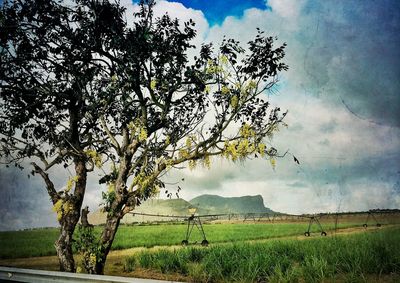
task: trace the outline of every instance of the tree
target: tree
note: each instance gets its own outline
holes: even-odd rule
[[[48,6],[42,9],[37,1],[23,1],[13,6],[6,3],[3,9],[2,30],[6,31],[1,39],[2,65],[1,69],[2,108],[5,114],[0,118],[3,151],[16,161],[26,157],[38,157],[43,161],[44,169],[34,164],[34,170],[45,179],[49,195],[59,197],[52,200],[60,215],[61,233],[68,231],[68,246],[79,215],[87,172],[92,170],[94,164],[112,167],[99,181],[108,185],[107,193],[103,193],[104,210],[107,214],[106,223],[93,257],[96,273],[103,274],[106,259],[123,215],[166,188],[161,178],[167,171],[186,166],[193,169],[200,165],[210,167],[212,158],[223,157],[234,162],[256,157],[268,159],[274,168],[278,151],[270,144],[273,134],[283,125],[286,112],[281,114],[279,108],[271,108],[264,93],[276,84],[278,73],[288,68],[283,62],[285,44],[274,49],[274,38],[265,36],[259,29],[254,40],[249,41],[247,51],[235,40],[226,38],[216,50],[211,44],[204,44],[195,58],[188,58],[188,51],[192,48],[191,41],[196,35],[193,20],[182,24],[166,15],[156,19],[153,14],[154,0],[142,1],[131,27],[123,19],[124,8],[106,1],[78,1],[72,6],[66,7],[54,1],[43,1]],[[66,189],[58,192],[52,189],[46,170],[54,165],[69,161],[75,165],[77,175]],[[75,183],[76,202],[70,208],[71,188]],[[63,270],[75,270],[73,259],[69,258],[69,267]],[[63,228],[63,220],[72,218],[68,227]],[[52,163],[45,159],[56,154]],[[60,250],[60,258],[66,250]],[[28,83],[22,81],[26,76]]]
[[[0,129],[2,158],[8,163],[15,163],[19,168],[23,159],[31,159],[32,174],[38,173],[43,179],[61,227],[60,235],[55,244],[60,264],[60,269],[66,271],[75,271],[75,265],[72,253],[72,235],[80,216],[80,210],[85,193],[87,173],[93,170],[94,165],[100,165],[101,161],[95,150],[101,151],[104,143],[98,122],[97,109],[103,99],[108,99],[103,87],[108,83],[113,67],[106,59],[110,49],[119,44],[115,40],[123,31],[124,23],[122,19],[123,8],[116,4],[94,1],[77,1],[74,6],[65,6],[56,1],[30,1],[4,1],[0,16],[0,74],[1,106]],[[57,191],[52,180],[47,171],[55,166],[65,166],[74,165],[76,175],[68,180],[65,189]]]

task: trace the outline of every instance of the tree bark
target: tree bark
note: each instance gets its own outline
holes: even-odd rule
[[[72,272],[76,271],[75,261],[74,261],[72,248],[73,238],[73,234],[80,217],[80,212],[86,187],[87,177],[87,170],[85,166],[85,161],[82,159],[77,159],[74,161],[76,174],[78,176],[78,180],[75,185],[75,190],[69,201],[73,207],[67,214],[63,215],[60,221],[61,226],[60,229],[60,234],[54,245],[56,249],[59,261],[60,267],[60,271]]]
[[[101,237],[101,247],[102,245],[101,253],[99,257],[96,262],[96,265],[95,270],[96,274],[104,274],[104,270],[106,262],[107,257],[110,250],[119,226],[121,217],[118,215],[110,215],[110,213],[107,217],[106,223]]]
[[[73,233],[76,225],[76,223],[72,217],[69,217],[64,219],[60,229],[60,233],[59,237],[55,243],[55,248],[57,252],[58,260],[59,258],[60,271],[72,272],[76,272],[75,266],[75,262],[73,257],[72,244]]]
[[[106,262],[107,257],[110,250],[120,223],[120,221],[123,216],[123,207],[126,203],[128,193],[126,189],[126,184],[128,177],[128,173],[130,169],[130,164],[132,156],[131,154],[126,154],[121,160],[119,168],[119,173],[117,178],[115,182],[115,188],[116,198],[112,204],[111,203],[110,211],[108,211],[107,216],[106,223],[102,233],[100,241],[101,247],[101,251],[97,258],[95,270],[96,274],[104,274],[104,269]]]

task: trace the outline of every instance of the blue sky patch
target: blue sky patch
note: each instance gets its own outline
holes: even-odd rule
[[[227,16],[231,16],[240,17],[243,15],[243,11],[250,8],[267,9],[267,7],[264,0],[229,0],[231,1],[221,0],[208,1],[206,0],[176,0],[173,2],[178,2],[183,4],[186,8],[191,8],[202,11],[210,25],[221,24]]]

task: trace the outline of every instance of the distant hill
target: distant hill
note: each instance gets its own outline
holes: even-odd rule
[[[187,211],[191,205],[190,203],[183,199],[151,199],[142,203],[136,210],[145,213],[157,214],[178,215],[187,215]]]
[[[202,195],[193,199],[189,202],[183,199],[151,199],[142,203],[134,212],[163,215],[168,215],[187,216],[189,207],[194,207],[198,208],[196,213],[200,215],[209,214],[223,214],[234,213],[238,214],[249,213],[271,213],[274,211],[264,206],[262,195],[235,197],[223,197],[215,195]],[[169,220],[162,217],[137,215],[127,214],[121,222],[124,223]],[[99,210],[88,214],[89,223],[97,225],[105,223],[105,214]]]
[[[191,200],[190,203],[204,213],[210,214],[219,213],[235,213],[239,214],[246,213],[272,213],[272,210],[264,206],[264,202],[261,195],[252,196],[232,197],[223,197],[216,195],[201,195]]]

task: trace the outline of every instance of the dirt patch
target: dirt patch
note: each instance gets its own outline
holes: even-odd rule
[[[187,282],[191,280],[187,277],[180,274],[164,274],[160,272],[154,270],[139,268],[140,267],[136,268],[134,272],[123,272],[122,276],[139,278],[151,279],[162,280],[170,281],[183,282]],[[107,274],[110,275],[116,275],[121,276],[121,271],[120,273],[112,274]]]
[[[0,265],[2,266],[15,267],[33,269],[46,270],[55,271],[59,270],[59,265],[58,258],[55,256],[44,256],[42,257],[23,258],[11,259],[1,259],[0,261]]]

